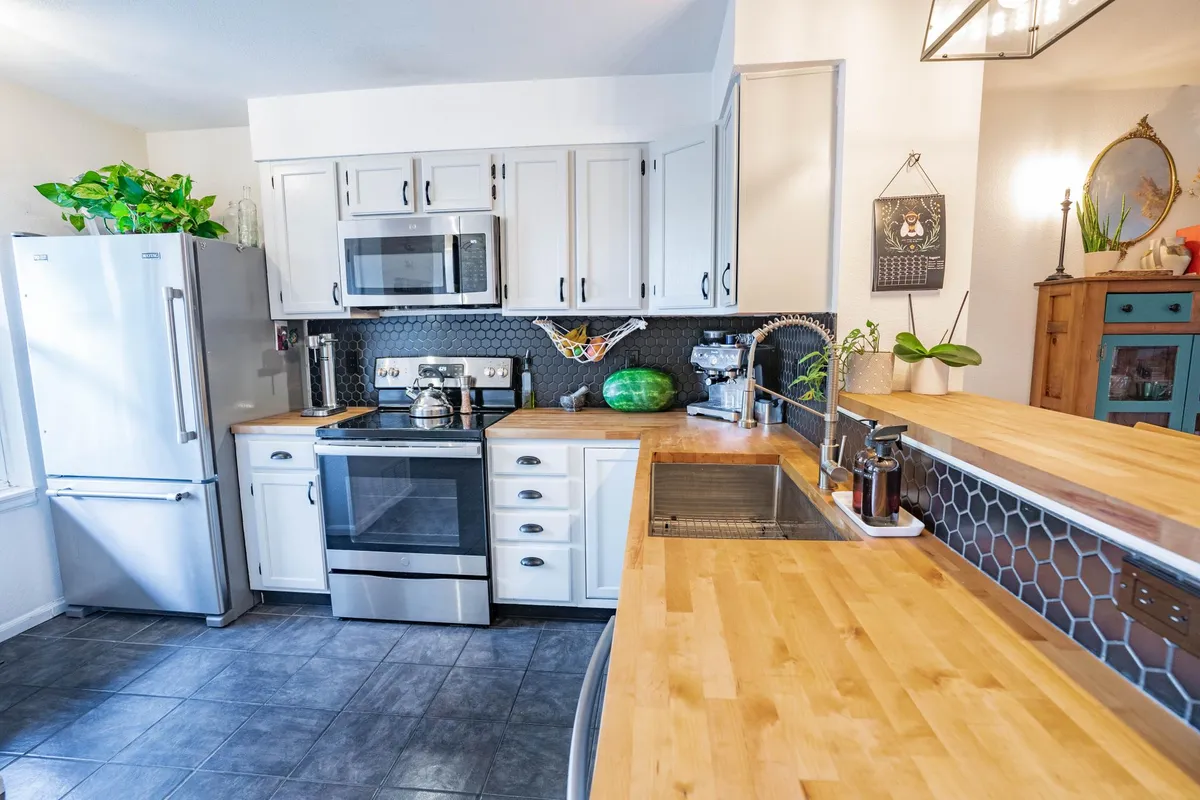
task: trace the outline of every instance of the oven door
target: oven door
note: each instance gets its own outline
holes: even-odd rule
[[[482,445],[477,442],[317,443],[328,567],[332,570],[486,576],[486,506]]]
[[[498,302],[498,274],[495,250],[498,240],[498,221],[494,215],[435,216],[343,221],[339,223],[340,256],[345,276],[345,304],[352,307],[417,306],[421,307],[494,305]]]

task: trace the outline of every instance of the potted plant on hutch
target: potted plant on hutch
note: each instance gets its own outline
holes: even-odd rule
[[[1111,218],[1107,216],[1101,219],[1094,197],[1086,191],[1076,209],[1084,248],[1084,274],[1089,277],[1115,270],[1124,256],[1121,244],[1122,229],[1131,210],[1122,195],[1121,215],[1115,230],[1110,232]]]

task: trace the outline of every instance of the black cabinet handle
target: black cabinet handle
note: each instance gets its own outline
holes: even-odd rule
[[[334,282],[332,288],[332,296],[333,304],[339,306],[341,305],[339,288],[339,284],[336,282]]]
[[[544,560],[537,557],[525,557],[521,559],[520,564],[527,567],[538,567],[544,565]]]
[[[427,207],[431,204],[430,195],[430,191],[431,181],[426,179],[425,184],[425,198]]]
[[[1119,310],[1124,313],[1129,313],[1133,311],[1133,308],[1132,304],[1123,304]]]
[[[539,465],[542,463],[540,459],[534,456],[521,456],[516,459],[516,464],[523,466],[534,466]]]
[[[1168,306],[1168,310],[1173,313],[1179,313],[1181,310],[1181,304],[1177,303],[1173,303]]]
[[[407,190],[409,181],[404,179],[402,187],[402,203],[406,208],[409,204],[407,197]]]
[[[731,269],[731,263],[728,262],[722,273],[722,286],[727,296],[731,294],[731,287],[726,278],[730,277]]]
[[[581,278],[581,303],[587,303],[586,292],[586,278]]]
[[[709,278],[709,274],[706,270],[702,278],[701,284],[702,298],[708,301],[709,297],[708,286]]]
[[[519,528],[519,532],[524,533],[540,533],[544,530],[541,525],[529,523],[530,524],[522,524]]]
[[[292,453],[285,451],[275,451],[269,456],[273,460],[289,460],[293,458]]]
[[[309,480],[307,494],[310,505],[315,505],[313,494],[314,482]]]
[[[559,285],[560,302],[565,302],[565,277],[560,277],[560,287]]]
[[[529,500],[534,500],[541,499],[543,496],[540,491],[526,489],[528,490],[521,490],[518,494],[518,499]]]

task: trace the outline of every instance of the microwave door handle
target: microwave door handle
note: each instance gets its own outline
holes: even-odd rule
[[[457,255],[457,234],[446,234],[444,238],[444,263],[446,294],[459,294],[458,266],[456,256]]]

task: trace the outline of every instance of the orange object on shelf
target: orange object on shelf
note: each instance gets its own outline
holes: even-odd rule
[[[1192,261],[1184,274],[1200,274],[1200,224],[1187,227],[1176,230],[1176,236],[1185,238],[1185,245],[1192,254]]]

